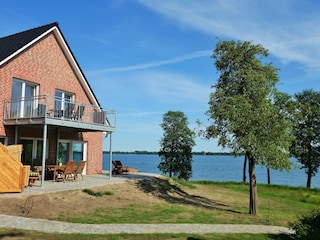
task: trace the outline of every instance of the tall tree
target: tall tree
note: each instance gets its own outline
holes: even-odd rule
[[[163,115],[163,121],[161,125],[163,132],[163,137],[160,142],[161,148],[158,154],[162,160],[158,166],[158,168],[165,174],[169,173],[169,177],[175,176],[181,179],[188,180],[192,175],[192,147],[195,146],[194,137],[194,132],[188,128],[188,122],[187,118],[183,112],[179,111],[169,111]]]
[[[305,90],[300,93],[295,94],[296,106],[296,123],[294,130],[294,134],[296,138],[291,147],[291,152],[297,159],[302,165],[302,168],[304,168],[307,175],[307,180],[306,187],[309,188],[311,187],[311,180],[313,176],[317,173],[320,165],[320,120],[320,93],[313,90]]]
[[[274,104],[274,96],[277,92],[276,85],[278,82],[278,70],[269,63],[263,63],[262,59],[268,56],[268,51],[260,45],[255,45],[250,42],[223,41],[219,40],[213,53],[214,64],[217,70],[220,74],[216,85],[213,86],[214,90],[210,95],[209,106],[207,113],[209,120],[213,122],[206,130],[206,137],[211,138],[218,138],[218,144],[224,147],[228,147],[235,153],[244,152],[248,160],[248,164],[250,185],[250,198],[249,213],[254,215],[258,214],[257,188],[256,182],[255,165],[257,164],[271,168],[282,169],[289,169],[290,165],[289,157],[290,131],[291,123],[284,115],[279,106]]]

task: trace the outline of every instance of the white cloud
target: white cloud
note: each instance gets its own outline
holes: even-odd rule
[[[176,103],[187,103],[192,104],[192,102],[202,103],[204,102],[206,103],[209,97],[210,90],[210,86],[200,83],[200,79],[187,75],[175,72],[153,71],[146,71],[139,74],[143,82],[142,85],[149,94],[160,101],[165,102],[170,102],[174,101]]]
[[[240,1],[236,0],[198,1],[162,0],[163,1],[141,0],[140,3],[159,13],[175,23],[179,26],[192,28],[210,35],[251,41],[261,44],[282,61],[287,62],[295,61],[300,63],[311,69],[320,69],[320,40],[320,31],[319,27],[320,18],[317,7],[319,4],[312,1],[289,1],[285,0],[271,1],[260,1],[250,0]]]
[[[151,116],[158,115],[162,115],[163,113],[164,112],[156,111],[144,111],[140,112],[132,112],[127,114],[128,116],[133,117],[138,117],[138,118],[142,117]]]
[[[205,50],[201,51],[198,51],[187,54],[169,59],[156,61],[147,62],[145,63],[128,66],[112,68],[100,69],[98,70],[88,71],[89,74],[99,73],[120,72],[130,71],[137,70],[152,68],[157,67],[164,65],[174,64],[177,63],[205,56],[209,56],[212,54],[212,50]]]

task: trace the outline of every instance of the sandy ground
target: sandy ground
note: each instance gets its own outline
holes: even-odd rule
[[[0,213],[5,214],[19,216],[24,216],[33,218],[50,219],[56,219],[62,212],[64,216],[79,216],[86,212],[91,212],[98,208],[107,207],[109,208],[120,207],[129,203],[133,204],[142,202],[143,201],[156,201],[156,198],[139,188],[139,181],[133,181],[131,182],[108,184],[104,186],[89,188],[95,192],[109,192],[113,195],[105,195],[101,197],[96,197],[88,194],[80,190],[74,190],[59,192],[36,195],[31,195],[24,197],[10,197],[0,198]]]
[[[167,201],[184,204],[201,206],[206,208],[216,206],[224,206],[217,203],[217,199],[213,200],[204,196],[200,197],[196,194],[204,194],[200,189],[190,189],[182,190],[171,185],[166,180],[155,178],[141,180],[131,181],[122,183],[108,184],[103,186],[90,188],[92,191],[103,193],[108,192],[113,194],[100,197],[93,196],[86,193],[81,190],[74,190],[36,195],[9,197],[0,198],[0,214],[46,219],[52,220],[57,218],[59,215],[76,217],[95,210],[99,208],[108,208],[112,209],[134,204],[143,204],[146,206],[162,201]]]

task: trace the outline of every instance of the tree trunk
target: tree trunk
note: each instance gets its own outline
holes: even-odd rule
[[[243,182],[246,182],[246,172],[247,158],[247,154],[245,154],[244,162],[243,167]]]
[[[258,214],[258,209],[257,204],[258,206],[257,191],[256,179],[255,168],[255,162],[253,157],[249,156],[248,158],[249,162],[249,168],[250,186],[250,199],[249,214],[256,215]]]
[[[307,188],[311,188],[311,180],[312,176],[311,171],[312,170],[308,169],[307,176],[307,185],[306,186]]]
[[[267,181],[270,186],[271,183],[270,174],[270,170],[271,169],[267,168]]]

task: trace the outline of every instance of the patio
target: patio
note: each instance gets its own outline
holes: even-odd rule
[[[103,171],[102,174],[86,175],[84,176],[84,180],[71,181],[65,182],[53,182],[52,180],[44,181],[44,187],[41,187],[41,181],[37,181],[32,187],[27,187],[23,189],[21,193],[0,193],[0,197],[26,196],[32,194],[32,195],[49,193],[63,191],[82,189],[110,184],[112,184],[142,179],[156,177],[160,174],[146,173],[141,172],[129,174],[113,175],[110,179],[109,171]]]

